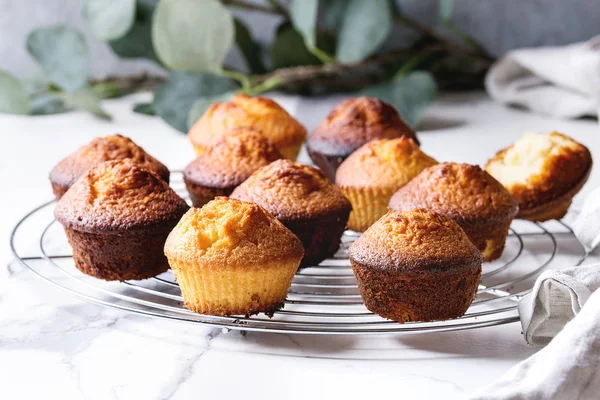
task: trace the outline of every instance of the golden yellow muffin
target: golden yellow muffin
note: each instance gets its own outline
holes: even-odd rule
[[[335,106],[323,122],[309,136],[307,142],[307,150],[314,163],[325,172],[331,181],[335,181],[335,173],[340,164],[353,152],[368,142],[375,139],[390,139],[402,137],[412,138],[418,146],[419,142],[414,131],[403,121],[395,107],[376,98],[362,96],[345,100]]]
[[[338,188],[330,182],[323,172],[313,167],[288,160],[278,160],[258,170],[232,192],[231,197],[258,204],[272,214],[296,235],[301,241],[305,249],[305,253],[301,266],[316,265],[328,257],[332,256],[338,250],[341,237],[345,229],[351,207],[349,202]]]
[[[444,217],[432,211],[423,209],[414,209],[409,211],[390,211],[373,225],[356,241],[349,247],[349,256],[362,298],[369,310],[385,318],[399,322],[444,320],[460,317],[467,311],[477,291],[481,273],[482,256],[459,226],[452,219]]]
[[[62,160],[54,167],[50,173],[50,179],[55,196],[58,201],[74,182],[92,167],[105,161],[129,159],[155,172],[165,181],[169,182],[169,169],[147,153],[130,139],[119,134],[116,134],[100,138],[96,138]]]
[[[417,145],[412,139],[405,137],[395,139],[385,139],[372,141],[363,146],[349,156],[338,168],[335,181],[352,204],[352,210],[348,223],[349,228],[362,233],[379,218],[386,213],[389,199],[398,189],[406,184],[424,169],[438,162],[421,151]]]
[[[229,196],[234,189],[257,170],[283,157],[274,145],[259,132],[249,128],[238,128],[229,135],[224,136],[200,156],[189,164],[184,171],[184,180],[194,206],[200,207],[217,196]]]
[[[397,191],[390,200],[389,208],[393,210],[409,210],[415,208],[424,208],[432,210],[443,216],[453,219],[465,232],[474,245],[481,251],[487,261],[491,261],[501,256],[512,220],[518,212],[517,202],[499,182],[478,166],[466,164],[442,163],[425,169],[406,185]]]
[[[234,128],[243,127],[248,127],[258,130],[274,144],[285,158],[295,159],[306,136],[306,129],[273,100],[262,97],[250,97],[239,93],[231,101],[222,103],[218,102],[212,105],[196,123],[190,129],[188,136],[194,147],[197,155],[200,155],[222,137],[230,133]]]
[[[188,208],[184,200],[179,197],[159,175],[144,167],[127,159],[101,163],[88,170],[65,194],[58,202],[55,211],[56,220],[63,225],[68,239],[73,249],[73,257],[76,267],[84,273],[105,280],[124,280],[149,278],[168,270],[168,264],[162,250],[168,234]]]
[[[263,312],[270,314],[282,307],[296,270],[303,255],[302,242],[275,218],[258,205],[224,197],[218,197],[199,208],[190,208],[169,236],[164,247],[165,254],[180,286],[186,307],[195,312],[213,315],[249,315]]]
[[[495,157],[488,161],[486,170],[506,187],[518,202],[520,210],[517,218],[535,221],[544,221],[561,218],[566,214],[574,196],[579,192],[587,180],[591,171],[592,159],[590,151],[584,146],[565,135],[556,132],[552,132],[546,135],[537,133],[527,133],[512,145],[498,152]]]

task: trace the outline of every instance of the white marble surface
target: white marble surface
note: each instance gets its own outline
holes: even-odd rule
[[[66,153],[96,136],[118,131],[130,136],[173,169],[181,168],[194,156],[186,138],[157,119],[132,113],[129,105],[147,96],[142,94],[125,99],[106,101],[106,107],[115,118],[113,122],[100,121],[81,113],[42,117],[0,116],[0,169],[3,185],[0,207],[0,383],[0,398],[47,399],[177,399],[206,397],[281,398],[289,399],[314,397],[373,398],[377,395],[423,398],[460,399],[494,380],[514,364],[535,352],[523,342],[518,324],[451,333],[377,337],[333,337],[229,332],[225,334],[217,329],[138,316],[90,304],[61,292],[39,280],[16,264],[3,268],[11,259],[8,238],[13,225],[28,210],[51,197],[46,173]],[[600,154],[600,134],[596,120],[570,121],[556,120],[494,105],[482,94],[443,95],[429,111],[419,130],[424,150],[438,159],[482,163],[501,147],[507,145],[525,130],[559,130],[571,135],[591,148],[593,154]],[[303,101],[283,97],[283,104],[311,129],[327,113],[334,99]],[[600,171],[596,166],[582,196],[600,183]]]

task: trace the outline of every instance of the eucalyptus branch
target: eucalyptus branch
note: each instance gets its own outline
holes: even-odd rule
[[[243,8],[252,11],[261,12],[279,15],[287,16],[287,12],[282,6],[275,2],[268,2],[273,6],[271,7],[265,6],[258,4],[251,3],[243,0],[221,0],[225,4],[234,7]],[[274,5],[277,4],[277,6]]]

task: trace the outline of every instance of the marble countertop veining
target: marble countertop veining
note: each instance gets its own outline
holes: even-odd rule
[[[10,230],[24,213],[52,196],[46,174],[63,155],[96,136],[121,132],[131,137],[172,169],[182,169],[194,156],[185,137],[156,118],[131,113],[131,105],[147,98],[146,93],[106,102],[106,107],[114,117],[112,124],[78,112],[44,117],[27,117],[0,115],[0,130],[3,142],[0,148],[0,171],[4,185],[1,201],[0,266],[0,398],[47,399],[183,399],[203,396],[304,399],[309,396],[347,398],[393,395],[412,399],[425,398],[460,399],[491,382],[519,361],[536,352],[522,340],[519,324],[455,332],[401,336],[379,336],[357,337],[228,332],[205,326],[144,317],[84,302],[44,283],[15,263],[5,266],[12,258],[8,244]],[[600,134],[596,120],[563,121],[493,105],[482,93],[442,95],[430,109],[419,130],[423,149],[437,159],[480,163],[527,130],[542,131],[557,130],[571,135],[591,148],[593,154],[600,154]],[[278,99],[309,128],[314,127],[340,97],[311,100],[279,95]],[[600,182],[600,172],[596,166],[579,200]]]

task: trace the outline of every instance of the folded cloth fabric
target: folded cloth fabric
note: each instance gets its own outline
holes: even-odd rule
[[[491,67],[484,82],[488,93],[493,99],[503,103],[523,106],[533,111],[564,118],[575,118],[585,116],[597,116],[600,105],[600,36],[596,36],[587,42],[560,47],[547,47],[520,49],[509,52]]]
[[[600,290],[596,290],[591,296],[576,318],[569,322],[559,334],[544,349],[513,367],[500,379],[470,398],[474,400],[515,399],[576,399],[585,400],[598,399],[600,394]]]
[[[584,246],[587,252],[591,252],[600,245],[600,187],[594,190],[591,194],[587,196],[581,211],[573,225],[574,232],[577,237]]]

